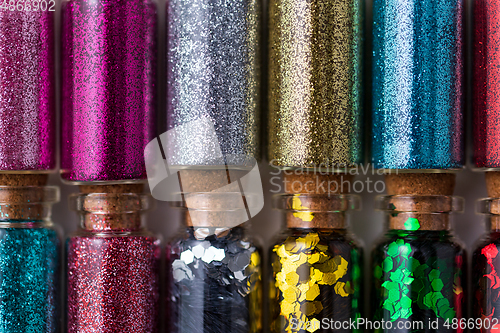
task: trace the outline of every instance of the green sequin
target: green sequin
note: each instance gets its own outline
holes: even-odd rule
[[[414,218],[408,218],[408,219],[404,224],[405,229],[407,230],[414,231],[419,229],[420,227],[420,225],[418,219]]]

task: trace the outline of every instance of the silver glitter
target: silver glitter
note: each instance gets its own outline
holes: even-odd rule
[[[182,252],[180,256],[180,260],[184,262],[184,263],[188,265],[192,263],[194,260],[194,256],[192,251],[188,250]]]
[[[185,279],[192,280],[193,278],[193,274],[190,268],[183,261],[179,260],[175,260],[172,264],[173,275],[174,279],[178,282],[183,280]]]
[[[259,52],[260,1],[254,0],[168,0],[167,71],[168,88],[167,93],[167,129],[170,130],[176,127],[201,118],[209,118],[213,123],[226,164],[246,164],[245,157],[257,157],[259,153],[259,89],[260,73]],[[172,165],[219,165],[218,152],[213,146],[191,145],[192,142],[204,142],[205,127],[180,133],[175,142]],[[206,158],[213,153],[213,158]]]

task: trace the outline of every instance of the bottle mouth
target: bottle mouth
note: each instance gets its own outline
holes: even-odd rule
[[[129,193],[94,193],[86,194],[76,193],[69,196],[69,201],[70,209],[76,211],[97,214],[122,213],[134,213],[148,211],[154,209],[155,203],[152,199],[151,195],[147,194]]]
[[[478,214],[485,215],[500,215],[500,198],[485,198],[477,200],[476,205],[476,211]]]
[[[29,205],[52,204],[59,202],[60,196],[59,188],[55,186],[0,186],[0,204],[19,205]]]
[[[307,194],[280,194],[275,196],[274,197],[274,208],[286,211],[287,212],[299,212],[322,213],[337,213],[356,210],[361,210],[361,200],[359,196],[355,195],[343,195]]]
[[[464,198],[456,196],[432,195],[390,195],[388,196],[377,196],[375,202],[375,210],[393,213],[417,213],[432,214],[463,213],[464,209]]]

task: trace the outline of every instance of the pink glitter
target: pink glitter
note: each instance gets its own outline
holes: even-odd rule
[[[160,244],[156,238],[143,236],[107,237],[79,237],[71,237],[68,243],[68,271],[67,275],[68,301],[68,319],[67,328],[69,333],[93,333],[98,332],[115,333],[149,333],[158,331],[159,277]]]
[[[13,11],[0,9],[0,170],[7,171],[37,171],[55,169],[55,118],[54,95],[55,80],[54,69],[54,13],[47,11]]]
[[[72,0],[63,2],[62,9],[62,127],[61,172],[64,180],[79,182],[136,180],[146,178],[146,174],[143,155],[145,146],[155,136],[156,80],[156,6],[151,0]]]

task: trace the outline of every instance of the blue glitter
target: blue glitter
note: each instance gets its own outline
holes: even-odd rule
[[[36,227],[31,226],[28,228],[24,223],[33,223],[38,221],[2,220],[2,222],[19,224],[23,222],[24,226],[17,228],[6,228],[0,229],[0,333],[18,333],[33,332],[40,333],[59,332],[60,328],[59,308],[60,272],[60,243],[57,233],[42,222],[38,222]]]
[[[446,169],[461,168],[464,163],[464,113],[463,54],[463,0],[374,0],[373,13],[373,73],[372,162],[376,168],[391,169]]]

